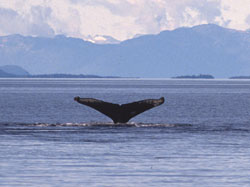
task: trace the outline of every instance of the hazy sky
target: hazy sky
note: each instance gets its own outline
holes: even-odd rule
[[[183,26],[190,26],[207,23],[214,23],[226,27],[241,30],[245,30],[250,28],[250,0],[0,0],[0,35],[17,34],[39,36],[52,36],[56,34],[64,34],[68,36],[77,37],[100,35],[108,35],[120,40],[131,38],[137,34],[147,34],[158,33],[163,30],[171,30]]]

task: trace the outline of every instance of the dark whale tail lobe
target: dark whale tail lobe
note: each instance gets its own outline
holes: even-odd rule
[[[125,123],[129,121],[129,120],[137,115],[157,106],[158,106],[164,103],[164,96],[159,99],[148,99],[120,105],[119,104],[115,104],[92,98],[84,98],[76,97],[73,99],[79,103],[80,103],[90,107],[98,111],[111,118],[114,122],[115,123]]]

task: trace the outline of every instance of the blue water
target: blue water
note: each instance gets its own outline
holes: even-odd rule
[[[250,81],[244,80],[187,80],[99,79],[0,79],[0,186],[248,186],[250,182],[250,115]],[[134,118],[126,125],[113,125],[111,120],[105,116],[92,109],[77,103],[72,99],[76,96],[96,98],[120,104],[143,99],[165,97],[165,103]]]

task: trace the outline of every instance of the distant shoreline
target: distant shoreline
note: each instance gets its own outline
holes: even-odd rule
[[[6,76],[0,76],[0,78],[120,78],[122,77],[114,76],[105,76],[89,75],[85,75],[81,74],[77,75],[69,74],[46,74],[30,75],[10,75],[10,74]]]
[[[113,79],[111,78],[116,79],[167,79],[171,80],[180,79],[191,79],[189,80],[200,79],[209,80],[216,79],[214,80],[221,79],[230,79],[239,80],[246,79],[250,79],[250,76],[237,76],[226,78],[216,78],[211,75],[201,75],[203,74],[197,75],[187,75],[172,77],[153,78],[137,77],[129,77],[111,76],[106,76],[90,75],[86,75],[80,74],[76,75],[72,74],[46,74],[28,75],[22,75],[6,74],[1,76],[1,74],[0,73],[0,78],[25,78],[29,79],[30,78],[54,78],[58,79],[62,78],[72,78],[76,79],[81,78],[88,78],[106,79],[104,78]]]
[[[250,81],[250,79],[244,78],[222,78],[207,79],[197,78],[194,79],[190,78],[167,78],[161,77],[163,78],[145,77],[31,77],[17,76],[15,77],[0,77],[0,80],[9,79],[13,79],[13,80],[17,79],[24,80],[37,80],[41,79],[48,80],[54,80],[52,79],[59,80],[64,80],[68,79],[77,80],[77,79],[82,80],[84,79],[89,80],[127,80],[142,80],[142,81],[146,80],[150,80],[157,81],[157,80],[162,81],[166,80],[173,81],[213,81]]]

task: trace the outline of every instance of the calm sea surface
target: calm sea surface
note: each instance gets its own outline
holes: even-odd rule
[[[98,79],[0,79],[0,186],[159,186],[250,186],[250,81],[244,80],[188,80]],[[72,99],[76,96],[91,97],[121,104],[144,99],[165,97],[165,103],[134,118],[126,125],[113,125],[110,119],[92,109],[77,103]]]

